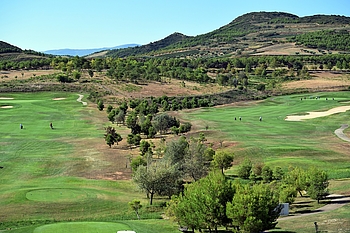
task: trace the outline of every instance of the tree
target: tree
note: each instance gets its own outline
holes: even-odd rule
[[[180,164],[184,160],[185,156],[188,152],[189,143],[187,141],[185,137],[181,136],[178,140],[174,140],[167,143],[164,155],[164,159],[169,161],[169,163],[173,165]]]
[[[97,109],[98,107],[99,111],[103,111],[104,107],[104,104],[102,100],[99,100],[97,104]]]
[[[130,165],[132,169],[133,172],[135,172],[139,166],[145,166],[147,165],[147,161],[141,156],[136,156],[138,157],[133,158],[131,161]]]
[[[329,184],[328,180],[328,176],[326,172],[318,169],[314,167],[312,167],[307,171],[306,176],[307,176],[306,180],[307,186],[306,190],[308,195],[313,199],[317,200],[318,204],[320,200],[320,199],[324,198],[328,193],[328,189],[327,189]]]
[[[74,71],[72,75],[73,75],[73,79],[78,80],[79,80],[81,76],[81,72],[77,71]]]
[[[188,122],[183,123],[185,124],[181,124],[179,128],[178,127],[179,133],[185,133],[190,131],[192,126],[192,124]]]
[[[91,78],[94,76],[94,72],[92,70],[88,70],[88,73]]]
[[[138,117],[135,111],[132,111],[128,116],[126,122],[127,127],[131,129],[131,133],[134,134],[139,134],[141,132],[141,128],[139,124],[138,123]]]
[[[180,170],[184,172],[184,175],[186,180],[190,178],[194,180],[195,181],[200,179],[204,177],[208,174],[210,166],[210,162],[212,159],[212,157],[208,156],[207,151],[207,146],[199,139],[191,138],[191,139],[188,143],[188,148],[187,153],[184,154],[184,156],[183,160],[179,162],[180,166],[179,167]]]
[[[138,186],[142,190],[146,192],[149,198],[149,202],[151,206],[153,203],[153,198],[155,194],[159,194],[159,195],[172,193],[173,194],[178,191],[177,188],[178,181],[180,176],[177,170],[172,166],[164,162],[156,162],[146,166],[139,166],[133,174],[133,180]]]
[[[116,115],[115,110],[111,110],[108,114],[108,116],[107,116],[109,121],[113,124],[115,121],[115,113]]]
[[[127,142],[130,146],[131,147],[132,145],[136,146],[140,145],[141,138],[139,134],[128,134],[127,138]]]
[[[170,129],[173,126],[179,127],[180,124],[178,120],[174,117],[172,117],[165,113],[153,117],[152,124],[156,130],[162,134],[165,134],[169,128]]]
[[[117,133],[113,127],[109,126],[106,129],[106,134],[104,135],[105,139],[106,142],[109,147],[111,148],[112,145],[114,145],[114,143],[117,143],[118,146],[118,142],[122,141],[122,139],[121,135]]]
[[[149,128],[153,126],[152,125],[150,117],[145,117],[147,118],[143,120],[140,125],[141,129],[141,133],[145,134],[148,138],[149,130]]]
[[[273,179],[276,180],[282,180],[284,176],[284,172],[281,167],[277,166],[277,168],[276,166],[273,172]]]
[[[128,203],[128,204],[133,211],[135,211],[135,212],[137,216],[138,220],[140,220],[139,211],[142,207],[142,204],[140,204],[140,201],[135,199],[133,201]]]
[[[219,172],[212,172],[207,176],[185,187],[184,193],[178,196],[173,196],[170,203],[167,208],[167,213],[171,212],[170,215],[175,216],[175,220],[182,226],[187,226],[194,230],[197,229],[209,228],[209,230],[214,229],[217,233],[217,227],[225,225],[228,223],[228,219],[226,215],[226,203],[231,200],[234,194],[234,190],[230,182]]]
[[[296,167],[295,168],[291,168],[291,169],[285,177],[284,176],[283,182],[285,183],[293,186],[298,193],[299,191],[300,196],[304,196],[302,195],[302,191],[306,189],[306,174],[304,170],[300,168]]]
[[[293,204],[292,203],[294,202],[297,195],[297,192],[294,186],[290,185],[282,184],[280,187],[279,191],[280,195],[279,193],[280,202],[285,203]]]
[[[106,111],[108,114],[113,110],[113,106],[112,105],[108,105]]]
[[[153,153],[152,150],[151,144],[147,141],[146,140],[142,140],[140,143],[140,148],[141,156],[143,156],[147,153],[146,152],[150,151],[149,152]]]
[[[124,125],[125,121],[125,116],[126,116],[125,112],[121,109],[120,108],[118,112],[115,116],[115,120],[116,122]]]
[[[238,175],[239,177],[244,179],[248,179],[250,175],[252,167],[252,162],[247,158],[245,158],[245,159],[241,165],[239,167],[238,171]]]
[[[147,137],[150,138],[154,138],[154,137],[156,134],[157,133],[154,127],[152,126],[148,129],[148,133]]]
[[[271,168],[269,166],[265,165],[262,169],[262,178],[265,183],[268,183],[272,181],[273,179],[273,172]]]
[[[233,197],[232,201],[227,204],[226,214],[228,218],[232,219],[233,225],[239,226],[242,232],[260,232],[265,230],[274,228],[277,223],[275,222],[279,216],[280,209],[279,204],[279,200],[278,193],[274,191],[266,184],[256,184],[252,186],[248,185],[241,185],[237,187],[235,195]]]
[[[221,171],[223,175],[224,173],[224,169],[227,169],[232,166],[233,156],[234,155],[221,151],[218,152],[214,154],[212,163],[215,168],[219,168]]]

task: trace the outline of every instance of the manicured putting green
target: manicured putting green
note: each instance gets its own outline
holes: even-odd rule
[[[130,230],[132,229],[128,226],[128,225],[120,223],[98,222],[69,222],[65,223],[62,223],[52,224],[41,226],[37,228],[32,232],[35,233],[65,233],[69,232],[80,233],[116,233],[117,231]]]
[[[58,189],[54,188],[56,189],[43,189],[33,190],[29,192],[27,192],[26,197],[29,200],[35,201],[56,202],[78,201],[83,200],[89,198],[89,194],[84,190],[80,189]]]

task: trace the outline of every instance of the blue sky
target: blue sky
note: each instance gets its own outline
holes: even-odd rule
[[[67,48],[78,49],[109,47],[132,43],[145,44],[159,40],[175,32],[179,32],[188,35],[193,36],[209,32],[227,24],[242,14],[259,11],[281,11],[303,16],[318,14],[329,14],[350,16],[350,0],[345,0],[0,0],[1,13],[0,18],[0,40],[10,43],[24,49],[32,49],[38,51]]]

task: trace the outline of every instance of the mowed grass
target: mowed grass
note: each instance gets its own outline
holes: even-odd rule
[[[204,126],[208,125],[210,130],[218,131],[223,134],[211,138],[210,133],[206,135],[211,141],[228,141],[235,142],[235,146],[231,148],[235,155],[235,163],[238,164],[243,158],[248,157],[255,163],[262,162],[272,167],[279,166],[286,170],[291,166],[298,166],[306,168],[311,166],[315,166],[327,171],[330,178],[343,178],[350,177],[350,143],[343,141],[334,135],[334,131],[342,125],[350,123],[350,112],[340,113],[324,117],[301,121],[285,121],[287,115],[304,115],[311,111],[325,111],[340,106],[350,105],[350,92],[330,92],[328,93],[321,93],[294,95],[288,96],[272,97],[260,102],[252,102],[238,105],[212,108],[201,109],[197,111],[183,112],[182,114],[184,118],[194,120],[200,124],[205,134]],[[236,172],[237,166],[234,166],[227,174],[231,174]],[[263,120],[259,121],[260,115]],[[316,96],[321,98],[316,100]],[[347,129],[345,133],[350,132]],[[238,117],[242,118],[241,122]]]
[[[0,230],[9,229],[4,232],[79,232],[75,230],[63,231],[72,227],[78,226],[86,232],[96,232],[95,227],[100,228],[102,232],[115,232],[120,229],[116,225],[125,225],[121,220],[136,219],[136,215],[128,208],[128,203],[134,199],[140,199],[144,205],[140,213],[142,219],[150,219],[156,225],[165,226],[166,232],[176,232],[176,228],[170,221],[160,220],[160,212],[154,206],[154,211],[148,211],[147,200],[144,194],[137,191],[135,185],[129,180],[121,180],[115,181],[109,180],[89,179],[87,172],[102,171],[108,164],[102,159],[103,155],[94,147],[100,140],[103,146],[103,121],[95,118],[106,114],[98,111],[96,107],[92,105],[85,106],[76,101],[78,94],[61,92],[62,93],[7,93],[0,94],[0,106],[13,106],[13,108],[0,108],[0,166],[4,167],[0,171]],[[147,222],[137,221],[126,224],[129,230],[140,229],[139,225],[148,224]],[[161,228],[153,227],[157,232],[161,232]],[[24,125],[24,129],[20,129],[20,124]],[[67,223],[80,222],[76,224],[63,224]],[[51,121],[54,129],[50,128]]]

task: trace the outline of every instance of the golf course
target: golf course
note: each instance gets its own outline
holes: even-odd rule
[[[111,168],[115,172],[125,172],[125,152],[119,149],[109,149],[103,140],[104,126],[109,123],[105,120],[105,113],[99,112],[94,103],[82,104],[86,101],[81,93],[49,92],[37,93],[3,93],[0,97],[0,128],[1,134],[0,181],[1,229],[5,232],[97,232],[115,232],[119,230],[132,230],[138,232],[178,232],[176,225],[168,220],[161,219],[161,209],[157,209],[157,204],[168,200],[157,197],[153,209],[145,208],[141,213],[142,220],[138,221],[134,212],[129,209],[127,203],[134,199],[140,199],[147,207],[147,199],[144,193],[138,191],[130,179],[111,179],[100,174],[107,173]],[[272,97],[262,101],[242,102],[224,106],[182,111],[178,112],[182,119],[191,120],[195,127],[194,133],[202,132],[214,144],[221,140],[222,148],[234,152],[234,166],[226,171],[226,175],[234,175],[240,162],[248,156],[254,163],[265,163],[272,167],[278,166],[287,171],[290,166],[307,167],[315,166],[326,171],[331,179],[330,193],[348,194],[350,187],[350,183],[346,178],[350,176],[349,157],[349,143],[336,136],[334,131],[344,124],[348,124],[349,112],[334,111],[327,115],[321,113],[331,109],[349,106],[350,99],[347,92],[328,92],[322,93],[306,94]],[[344,221],[344,212],[349,208],[345,206],[335,211],[303,218],[307,222],[314,218],[332,217]],[[307,116],[310,112],[318,112],[320,117],[301,120],[287,120],[289,116]],[[287,229],[293,226],[293,220],[287,220],[280,223]],[[103,151],[112,151],[113,157],[104,155]],[[342,133],[349,135],[347,127]],[[309,227],[301,229],[313,229]]]
[[[326,170],[330,178],[342,178],[349,177],[350,171],[348,164],[350,152],[343,148],[349,148],[349,143],[337,137],[333,132],[343,124],[347,124],[349,120],[349,113],[341,109],[349,108],[349,97],[347,92],[328,92],[326,93],[319,93],[273,97],[260,102],[251,102],[198,110],[184,114],[185,118],[194,120],[203,127],[207,124],[211,130],[222,132],[223,142],[236,144],[232,149],[237,159],[247,157],[258,162],[262,162],[273,166],[279,166],[286,170],[290,166],[306,167],[315,166]],[[324,113],[337,107],[338,111],[329,111],[329,115]],[[263,121],[258,121],[261,116]],[[316,112],[311,114],[307,112]]]
[[[0,215],[1,229],[10,232],[97,232],[115,232],[119,230],[145,229],[141,232],[154,232],[158,225],[161,229],[175,229],[171,223],[164,227],[161,220],[130,221],[137,216],[128,209],[128,202],[136,198],[140,199],[145,198],[144,194],[137,191],[135,186],[128,180],[113,181],[98,179],[93,179],[97,172],[105,172],[104,167],[111,166],[112,162],[118,163],[118,159],[104,160],[95,143],[105,146],[103,138],[103,125],[99,125],[98,112],[95,106],[91,107],[78,101],[78,94],[70,93],[44,93],[0,94],[1,139],[0,174],[0,199],[1,211]],[[158,214],[150,214],[142,216],[146,218],[159,218]],[[115,221],[124,219],[130,220],[122,223]],[[126,165],[123,159],[122,167]],[[49,128],[52,122],[53,129]],[[23,129],[19,128],[22,123]]]

